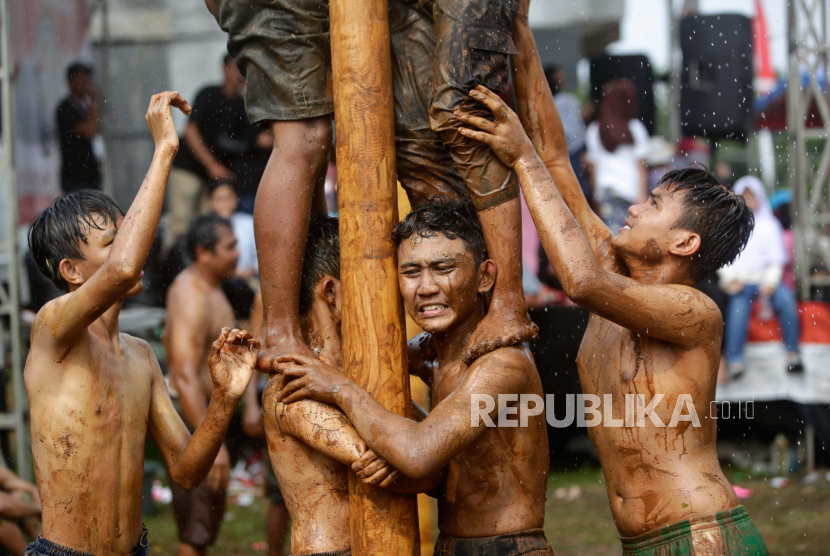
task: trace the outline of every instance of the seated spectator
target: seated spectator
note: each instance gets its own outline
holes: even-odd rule
[[[209,199],[210,211],[231,222],[237,241],[237,249],[240,255],[237,265],[236,276],[242,278],[248,278],[258,274],[258,264],[254,233],[253,215],[238,211],[239,197],[230,182],[226,180],[219,180],[211,183],[211,189]]]
[[[9,554],[15,556],[23,556],[27,541],[24,535],[24,531],[33,541],[40,532],[41,503],[37,488],[34,484],[20,478],[4,465],[0,464],[0,553]]]
[[[600,101],[598,119],[588,126],[585,137],[586,161],[593,190],[594,200],[598,206],[600,216],[613,233],[617,234],[629,215],[628,209],[633,204],[644,202],[647,197],[647,177],[645,160],[649,153],[649,135],[645,126],[637,119],[639,108],[636,88],[630,80],[616,79],[604,84]]]
[[[735,183],[735,192],[743,196],[755,215],[755,226],[747,246],[735,262],[719,271],[720,282],[724,291],[730,295],[726,317],[725,338],[728,377],[732,379],[739,377],[745,370],[743,351],[753,302],[758,296],[761,300],[760,318],[770,319],[772,310],[777,314],[788,355],[788,372],[803,372],[803,367],[798,349],[799,329],[796,301],[793,291],[782,283],[782,272],[788,260],[784,244],[782,226],[773,214],[762,182],[754,176],[745,176]]]

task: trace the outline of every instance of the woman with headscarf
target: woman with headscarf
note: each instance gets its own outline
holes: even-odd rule
[[[630,80],[616,79],[608,82],[603,87],[598,119],[588,127],[585,138],[586,152],[586,161],[589,167],[594,196],[598,204],[600,216],[613,232],[617,233],[628,216],[628,208],[633,204],[645,201],[647,194],[647,174],[645,160],[649,152],[649,135],[644,125],[638,120],[639,106],[636,87]]]
[[[728,377],[736,378],[742,374],[745,368],[743,351],[753,302],[760,295],[763,311],[769,313],[770,308],[777,314],[788,355],[788,372],[802,372],[803,368],[798,349],[799,325],[796,300],[793,291],[781,282],[783,270],[789,259],[785,249],[782,226],[773,213],[763,183],[755,176],[745,176],[735,183],[735,193],[744,197],[755,218],[754,230],[745,248],[736,261],[718,272],[721,286],[730,297],[726,318],[725,339]]]

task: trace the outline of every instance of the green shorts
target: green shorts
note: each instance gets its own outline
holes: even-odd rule
[[[768,556],[768,551],[759,532],[742,505],[731,510],[674,523],[636,537],[622,538],[623,556]]]

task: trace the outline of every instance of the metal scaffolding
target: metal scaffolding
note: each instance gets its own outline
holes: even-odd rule
[[[31,478],[31,453],[29,433],[26,416],[28,407],[23,381],[20,311],[20,255],[17,242],[18,207],[16,186],[14,176],[13,130],[12,65],[10,27],[10,0],[0,0],[0,127],[0,194],[4,195],[0,207],[0,220],[5,228],[0,235],[0,322],[0,370],[6,382],[6,404],[4,412],[0,413],[0,430],[14,432],[16,468],[17,473],[24,478]]]
[[[830,286],[830,273],[814,271],[820,267],[830,272],[830,238],[822,234],[823,229],[830,224],[830,195],[828,191],[827,177],[830,166],[830,111],[828,91],[828,0],[791,0],[788,4],[788,16],[789,62],[787,111],[790,152],[791,183],[793,192],[793,219],[796,244],[796,260],[795,268],[803,299],[809,299],[812,287]]]

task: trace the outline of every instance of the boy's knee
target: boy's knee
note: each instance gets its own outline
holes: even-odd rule
[[[293,159],[304,159],[308,164],[319,165],[326,161],[331,147],[332,137],[331,119],[329,115],[320,117],[293,121],[270,121],[270,128],[274,137],[273,152],[285,157],[289,157]]]

